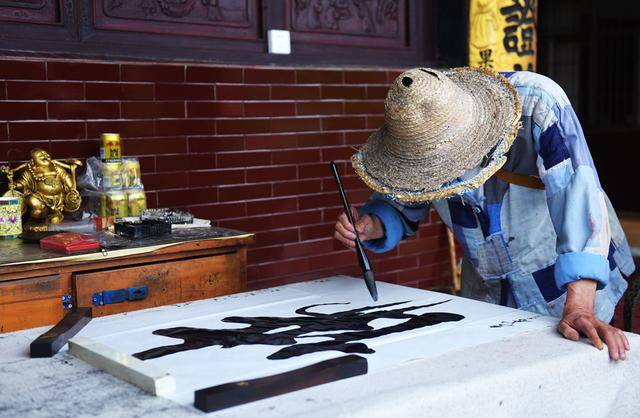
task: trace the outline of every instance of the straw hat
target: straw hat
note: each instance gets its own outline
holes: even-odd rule
[[[419,68],[403,72],[390,87],[385,103],[385,122],[383,127],[369,137],[368,141],[352,158],[352,163],[359,176],[373,189],[400,201],[413,202],[427,201],[445,198],[479,187],[506,162],[506,154],[516,137],[520,124],[521,109],[518,94],[505,77],[490,70],[471,68],[458,68],[443,72],[432,69]],[[468,170],[481,165],[481,169],[476,175],[463,181],[456,180]]]

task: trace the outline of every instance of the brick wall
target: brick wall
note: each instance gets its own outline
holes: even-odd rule
[[[187,64],[151,64],[0,58],[0,162],[26,160],[30,149],[41,146],[56,158],[85,158],[97,154],[99,133],[111,130],[122,134],[124,155],[140,157],[150,207],[185,207],[197,216],[215,220],[218,225],[256,233],[257,240],[248,253],[250,288],[257,288],[339,274],[359,274],[355,255],[332,238],[333,226],[341,206],[327,163],[332,160],[339,161],[347,193],[353,204],[359,206],[370,193],[366,186],[356,177],[347,162],[350,155],[383,120],[383,103],[388,85],[399,72],[385,69],[341,70],[207,66]],[[446,286],[450,282],[445,234],[437,215],[432,213],[417,235],[389,253],[372,257],[377,279],[421,287]]]

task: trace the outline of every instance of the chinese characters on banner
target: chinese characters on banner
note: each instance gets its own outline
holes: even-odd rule
[[[470,0],[469,62],[469,66],[489,68],[498,71],[530,70],[535,72],[536,60],[536,32],[537,0]]]

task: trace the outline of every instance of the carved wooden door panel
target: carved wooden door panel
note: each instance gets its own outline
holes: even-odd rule
[[[408,47],[407,30],[407,2],[403,0],[286,0],[287,5],[286,26],[292,33],[292,39],[298,42],[328,44],[351,46],[374,46],[380,48]]]
[[[68,42],[77,39],[76,23],[77,25],[76,15],[77,7],[76,0],[0,0],[0,54],[3,49],[33,51],[41,50],[35,45],[41,41],[50,42]]]
[[[55,24],[61,22],[60,14],[62,5],[60,0],[0,0],[0,20],[5,21],[22,22]]]
[[[256,39],[260,36],[259,29],[259,5],[257,0],[143,0],[137,1],[115,0],[93,0],[94,8],[95,28],[100,29],[164,34],[204,36],[220,38],[243,39]]]

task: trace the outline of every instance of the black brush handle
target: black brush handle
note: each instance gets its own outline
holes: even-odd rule
[[[349,203],[342,184],[337,166],[333,160],[330,165],[333,175],[336,181],[345,212],[354,229],[356,237],[355,242],[359,262],[363,272],[372,271],[368,257],[365,252],[359,237],[351,211]]]

